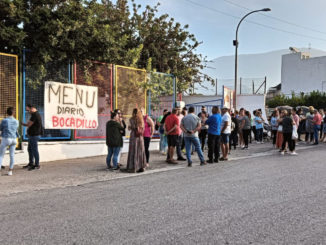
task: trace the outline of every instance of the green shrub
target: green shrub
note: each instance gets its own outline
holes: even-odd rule
[[[312,106],[319,109],[321,108],[325,109],[326,107],[326,92],[314,91],[310,93],[305,95],[302,93],[299,95],[295,95],[293,92],[291,97],[287,97],[283,94],[275,96],[274,98],[268,101],[267,102],[267,106],[271,108],[274,108],[278,106],[284,106],[286,105],[294,107],[299,106]]]

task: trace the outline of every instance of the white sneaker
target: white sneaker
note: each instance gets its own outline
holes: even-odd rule
[[[283,151],[279,154],[284,155],[286,153]]]
[[[8,171],[8,176],[12,176],[13,172],[12,174],[12,171]]]
[[[295,152],[292,152],[289,154],[294,156],[295,155],[299,155]]]

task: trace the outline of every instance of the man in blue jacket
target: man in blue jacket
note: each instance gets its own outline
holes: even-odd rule
[[[208,163],[218,162],[219,156],[220,141],[221,129],[221,121],[222,121],[219,107],[215,106],[212,109],[212,115],[206,120],[205,124],[209,126],[208,131],[208,159],[209,157]]]
[[[19,122],[14,117],[14,108],[10,106],[7,110],[7,114],[8,116],[4,119],[2,121],[0,126],[0,130],[2,134],[2,139],[0,147],[0,174],[1,172],[2,164],[5,152],[7,148],[8,147],[9,147],[10,159],[10,164],[8,174],[11,177],[14,164],[14,160],[15,150],[17,143],[18,132],[17,131],[19,126]]]

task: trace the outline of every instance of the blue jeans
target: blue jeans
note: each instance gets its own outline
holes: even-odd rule
[[[29,165],[34,165],[34,159],[35,161],[35,166],[39,166],[39,158],[38,143],[39,139],[40,141],[40,136],[29,136],[28,141],[28,145],[29,161]]]
[[[111,166],[111,161],[113,155],[113,167],[116,168],[117,168],[118,164],[118,161],[119,153],[121,149],[121,147],[108,147],[108,151],[107,160],[106,158],[107,167],[110,168]]]
[[[318,138],[319,140],[319,132],[321,128],[321,126],[319,125],[314,125],[314,133],[315,143],[318,144],[319,143]]]
[[[258,128],[260,129],[256,129],[257,139],[258,142],[263,142],[263,128]]]
[[[9,146],[10,158],[10,169],[13,169],[14,163],[15,150],[17,142],[15,138],[2,138],[1,144],[0,147],[0,170],[3,162],[4,155],[8,146]]]
[[[189,163],[191,164],[192,163],[191,156],[191,148],[193,144],[194,146],[199,158],[200,158],[201,163],[206,161],[205,160],[201,148],[200,142],[198,137],[184,137],[186,151],[186,155],[188,162]]]
[[[163,134],[160,134],[160,151],[162,152],[166,152],[167,150],[167,144],[168,146],[167,141],[167,136]]]

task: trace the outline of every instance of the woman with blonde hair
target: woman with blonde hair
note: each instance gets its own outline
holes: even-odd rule
[[[144,129],[144,121],[142,113],[140,109],[135,108],[133,111],[132,117],[130,119],[130,124],[127,128],[131,131],[130,135],[129,144],[129,148],[127,164],[126,170],[129,172],[144,172],[144,171],[146,164],[146,160],[144,142],[144,135],[143,137]]]

